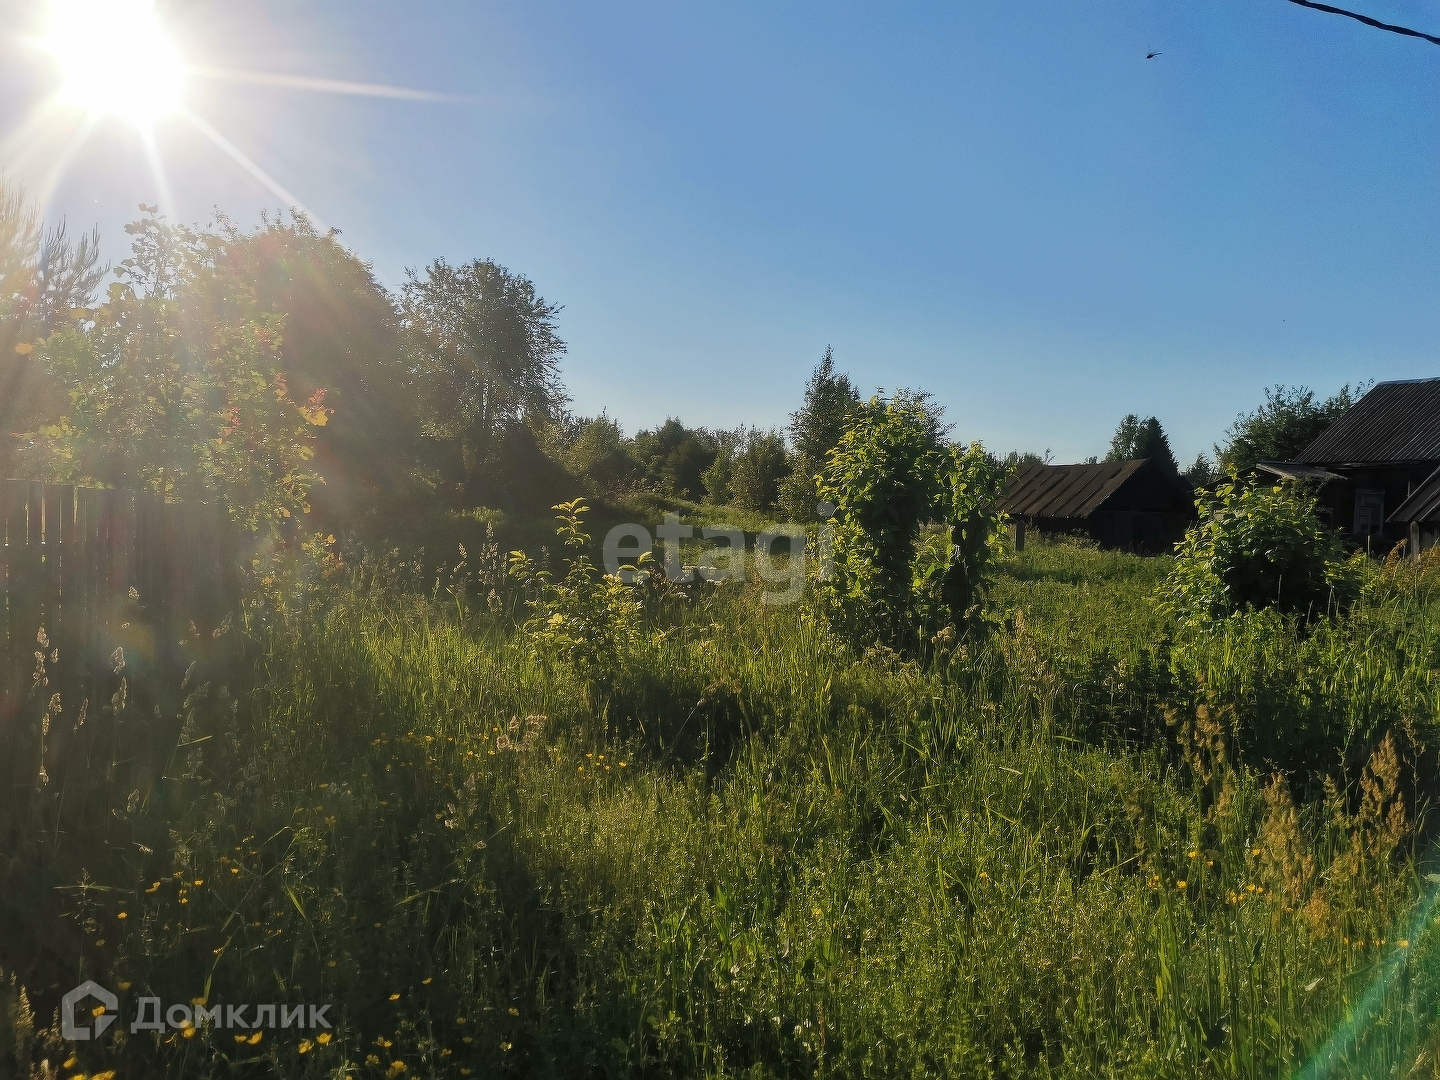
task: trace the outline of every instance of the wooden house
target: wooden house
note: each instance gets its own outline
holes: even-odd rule
[[[999,508],[1015,521],[1017,547],[1022,547],[1027,528],[1049,533],[1086,535],[1102,547],[1145,553],[1169,552],[1196,517],[1193,491],[1189,484],[1148,458],[1128,461],[1067,465],[1032,464],[1019,470],[1006,487]]]

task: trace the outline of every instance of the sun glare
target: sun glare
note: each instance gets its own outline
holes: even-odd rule
[[[175,44],[158,19],[152,0],[52,0],[42,46],[56,59],[63,76],[62,97],[68,103],[89,113],[119,116],[144,127],[182,107],[187,68]]]

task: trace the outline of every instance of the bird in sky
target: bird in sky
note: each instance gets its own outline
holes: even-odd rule
[[[1153,59],[1161,55],[1161,52],[1157,51],[1147,53],[1146,58],[1148,60]]]

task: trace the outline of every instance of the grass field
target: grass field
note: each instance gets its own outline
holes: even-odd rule
[[[652,605],[637,639],[586,675],[531,648],[502,603],[399,588],[385,574],[342,572],[304,589],[278,579],[197,678],[167,780],[139,798],[114,779],[89,794],[95,830],[50,860],[84,870],[86,882],[34,907],[37,939],[69,942],[83,959],[71,972],[120,989],[122,1018],[105,1041],[60,1047],[41,1031],[25,1053],[68,1063],[59,1075],[362,1077],[1440,1076],[1440,934],[1431,915],[1424,811],[1433,773],[1440,615],[1433,568],[1376,568],[1363,603],[1347,618],[1305,630],[1265,616],[1237,618],[1200,639],[1179,638],[1153,602],[1167,563],[1055,542],[1006,557],[995,592],[1004,627],[920,667],[883,651],[857,656],[833,639],[805,605],[765,609],[748,586]],[[331,1003],[332,1029],[128,1031],[139,996],[195,1003]]]

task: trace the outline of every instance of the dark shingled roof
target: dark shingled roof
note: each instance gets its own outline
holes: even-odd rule
[[[1428,523],[1440,520],[1440,468],[1436,469],[1390,516],[1388,520],[1393,523],[1407,524],[1412,521]]]
[[[1295,462],[1332,465],[1440,460],[1440,378],[1379,383],[1294,458]]]
[[[1032,464],[1021,469],[1008,483],[999,505],[1000,511],[1015,516],[1046,518],[1086,518],[1146,464],[1147,459],[1128,461],[1070,465]]]

